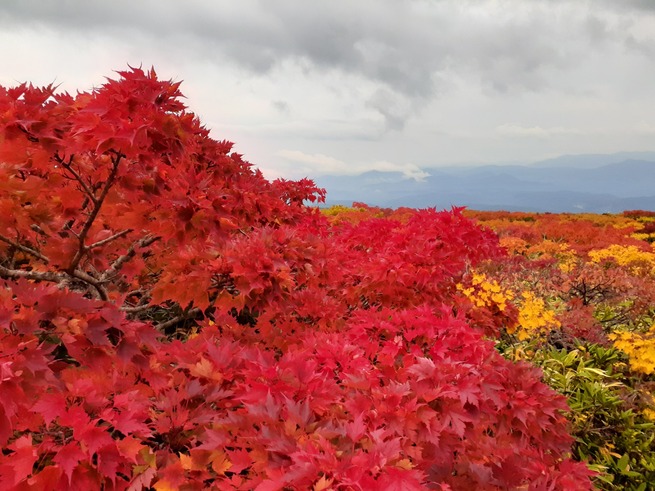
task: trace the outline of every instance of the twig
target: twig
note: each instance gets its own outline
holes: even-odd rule
[[[140,289],[133,290],[126,293],[124,298],[129,298],[133,296],[141,296],[135,304],[131,304],[124,305],[119,309],[127,313],[136,313],[141,312],[148,309],[152,307],[149,303],[150,297],[148,293],[145,289],[140,288]]]
[[[151,244],[160,239],[160,237],[148,235],[133,243],[125,254],[117,258],[112,264],[107,271],[106,271],[100,276],[99,281],[102,283],[106,282],[109,278],[117,273],[122,268],[123,264],[135,256],[137,248],[141,248],[146,247]]]
[[[93,203],[97,205],[97,199],[92,191],[87,184],[82,178],[79,173],[72,168],[73,155],[71,155],[68,162],[64,161],[56,152],[54,159],[60,164],[69,172],[70,172],[82,187],[84,192]]]
[[[16,248],[23,252],[31,255],[41,260],[47,264],[50,260],[48,258],[37,251],[21,244],[13,241],[10,239],[0,234],[0,240]]]
[[[113,166],[101,192],[100,196],[94,200],[94,205],[93,209],[87,218],[78,236],[79,244],[78,249],[73,259],[67,269],[70,275],[76,270],[81,260],[88,250],[84,243],[87,235],[99,213],[104,201],[112,186],[117,174],[119,165],[124,154],[116,153],[116,156],[112,160]]]
[[[160,323],[155,325],[156,328],[160,330],[165,330],[165,329],[174,325],[182,321],[194,318],[203,311],[198,308],[193,308],[186,312],[185,312],[165,322]]]
[[[67,278],[64,275],[51,272],[43,272],[20,270],[10,269],[0,265],[0,276],[9,279],[9,278],[14,279],[22,278],[43,281],[48,281],[56,283],[62,283]]]
[[[125,295],[125,297],[128,298],[132,296],[140,295],[144,295],[146,292],[146,290],[142,288],[139,288],[134,290],[128,291]]]
[[[148,304],[143,304],[145,305],[131,306],[124,306],[120,307],[120,310],[127,313],[138,313],[148,309],[152,307],[152,305]]]
[[[124,236],[128,234],[134,230],[131,229],[126,229],[102,240],[96,242],[90,245],[86,246],[87,251],[92,249],[96,247],[99,247]]]
[[[75,278],[79,279],[87,283],[95,288],[101,300],[106,301],[109,299],[108,294],[106,290],[100,281],[88,274],[80,270],[75,270],[71,276]]]
[[[36,224],[31,224],[30,227],[30,229],[45,237],[49,237],[49,236],[41,227]]]

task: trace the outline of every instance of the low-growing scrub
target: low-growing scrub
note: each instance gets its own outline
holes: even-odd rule
[[[215,141],[181,102],[180,84],[159,80],[154,72],[131,69],[92,92],[69,95],[27,85],[0,89],[0,457],[1,490],[281,490],[523,490],[650,490],[655,479],[653,375],[654,254],[650,241],[650,214],[634,210],[624,216],[549,215],[373,208],[362,203],[320,211],[307,203],[323,201],[324,193],[309,180],[269,182],[225,142]]]
[[[566,399],[543,382],[538,367],[505,359],[494,349],[493,339],[515,325],[519,310],[496,295],[500,279],[476,284],[470,273],[486,262],[499,262],[507,257],[494,233],[480,227],[459,210],[377,210],[364,206],[325,215],[305,204],[324,197],[310,180],[269,182],[225,142],[215,141],[181,102],[179,84],[159,80],[154,72],[132,69],[89,93],[70,95],[26,85],[0,90],[0,448],[0,488],[4,490],[257,490],[542,490],[591,489],[591,470],[573,456]],[[464,293],[472,284],[487,295],[481,306]]]

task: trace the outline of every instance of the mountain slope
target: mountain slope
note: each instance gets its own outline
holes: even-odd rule
[[[356,176],[325,176],[316,180],[318,185],[327,189],[328,204],[358,201],[385,207],[407,206],[421,208],[428,207],[447,208],[451,206],[465,206],[477,209],[497,209],[554,212],[580,212],[615,213],[634,208],[655,209],[655,152],[565,156],[529,165],[489,165],[460,167],[454,166],[425,169],[430,175],[421,181],[406,178],[399,172],[372,171]]]

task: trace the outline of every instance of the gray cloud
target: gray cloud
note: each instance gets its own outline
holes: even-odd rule
[[[590,8],[585,11],[573,2],[545,2],[537,0],[495,3],[484,1],[357,0],[334,0],[329,2],[282,0],[207,1],[191,0],[182,3],[171,0],[115,0],[111,2],[101,0],[45,2],[41,0],[5,0],[0,6],[0,24],[7,28],[29,25],[54,26],[79,32],[89,36],[112,30],[130,31],[163,39],[165,46],[175,46],[181,39],[193,41],[198,56],[211,53],[254,74],[265,75],[286,62],[297,63],[309,70],[340,71],[361,77],[378,85],[369,95],[368,106],[384,116],[390,128],[400,129],[415,110],[440,93],[439,80],[446,79],[448,71],[477,78],[490,90],[498,92],[539,90],[550,86],[555,74],[575,64],[584,53],[615,34]],[[411,99],[410,110],[398,110],[398,104],[380,105],[381,92],[396,100]],[[636,8],[644,8],[652,3],[635,1],[628,2]],[[566,9],[576,9],[585,16],[567,16]],[[633,39],[629,42],[644,50],[643,42]],[[560,11],[554,12],[551,4],[559,4]],[[575,35],[577,43],[565,42]],[[489,10],[481,16],[481,6]]]
[[[187,0],[0,0],[0,40],[10,47],[0,80],[9,84],[14,77],[55,81],[86,89],[126,63],[155,65],[162,77],[184,79],[183,89],[193,109],[224,137],[249,144],[243,150],[256,153],[255,163],[289,165],[275,156],[279,148],[332,157],[341,162],[409,162],[430,166],[437,159],[482,161],[490,158],[515,159],[561,152],[608,151],[647,147],[655,120],[648,109],[655,92],[651,83],[655,70],[655,1],[579,0]]]
[[[411,103],[408,99],[388,90],[382,89],[378,89],[369,99],[366,103],[366,106],[378,112],[384,119],[386,128],[392,130],[399,131],[404,128],[406,120],[414,110]]]
[[[623,0],[619,2],[612,0],[603,0],[603,3],[611,8],[615,8],[619,10],[625,10],[626,8],[630,8],[638,10],[651,10],[655,11],[655,3],[651,0]]]
[[[290,108],[289,104],[285,101],[277,100],[271,102],[271,104],[275,110],[282,114],[289,114],[290,112]]]

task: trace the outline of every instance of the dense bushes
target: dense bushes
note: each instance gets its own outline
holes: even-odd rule
[[[530,336],[504,335],[497,347],[507,358],[528,360],[544,369],[544,380],[554,389],[566,396],[571,410],[568,414],[575,439],[574,452],[579,459],[589,461],[592,467],[600,472],[594,481],[598,488],[609,490],[651,490],[655,479],[655,379],[655,343],[652,338],[655,327],[655,255],[647,237],[643,237],[641,223],[648,223],[651,212],[631,211],[622,216],[568,215],[520,215],[517,220],[512,213],[466,212],[498,230],[513,259],[496,261],[488,267],[491,277],[502,278],[503,288],[527,288],[541,298],[560,324],[548,330],[533,329]],[[532,216],[529,227],[544,234],[533,233],[527,241],[514,235],[516,221],[525,222],[524,216]],[[550,233],[558,223],[573,221],[581,225],[575,230],[563,227],[557,240]],[[586,245],[574,252],[576,243]]]
[[[323,197],[310,181],[267,181],[224,142],[216,142],[181,103],[177,84],[158,80],[154,73],[133,69],[90,93],[71,96],[28,86],[0,90],[0,343],[0,481],[3,489],[259,489],[590,489],[588,467],[571,459],[565,399],[541,382],[542,372],[528,363],[503,359],[488,338],[510,336],[520,309],[477,304],[463,292],[472,285],[473,271],[490,260],[500,264],[504,255],[494,234],[477,226],[457,209],[450,212],[399,210],[364,216],[371,210],[362,206],[356,220],[327,218],[303,203]]]

